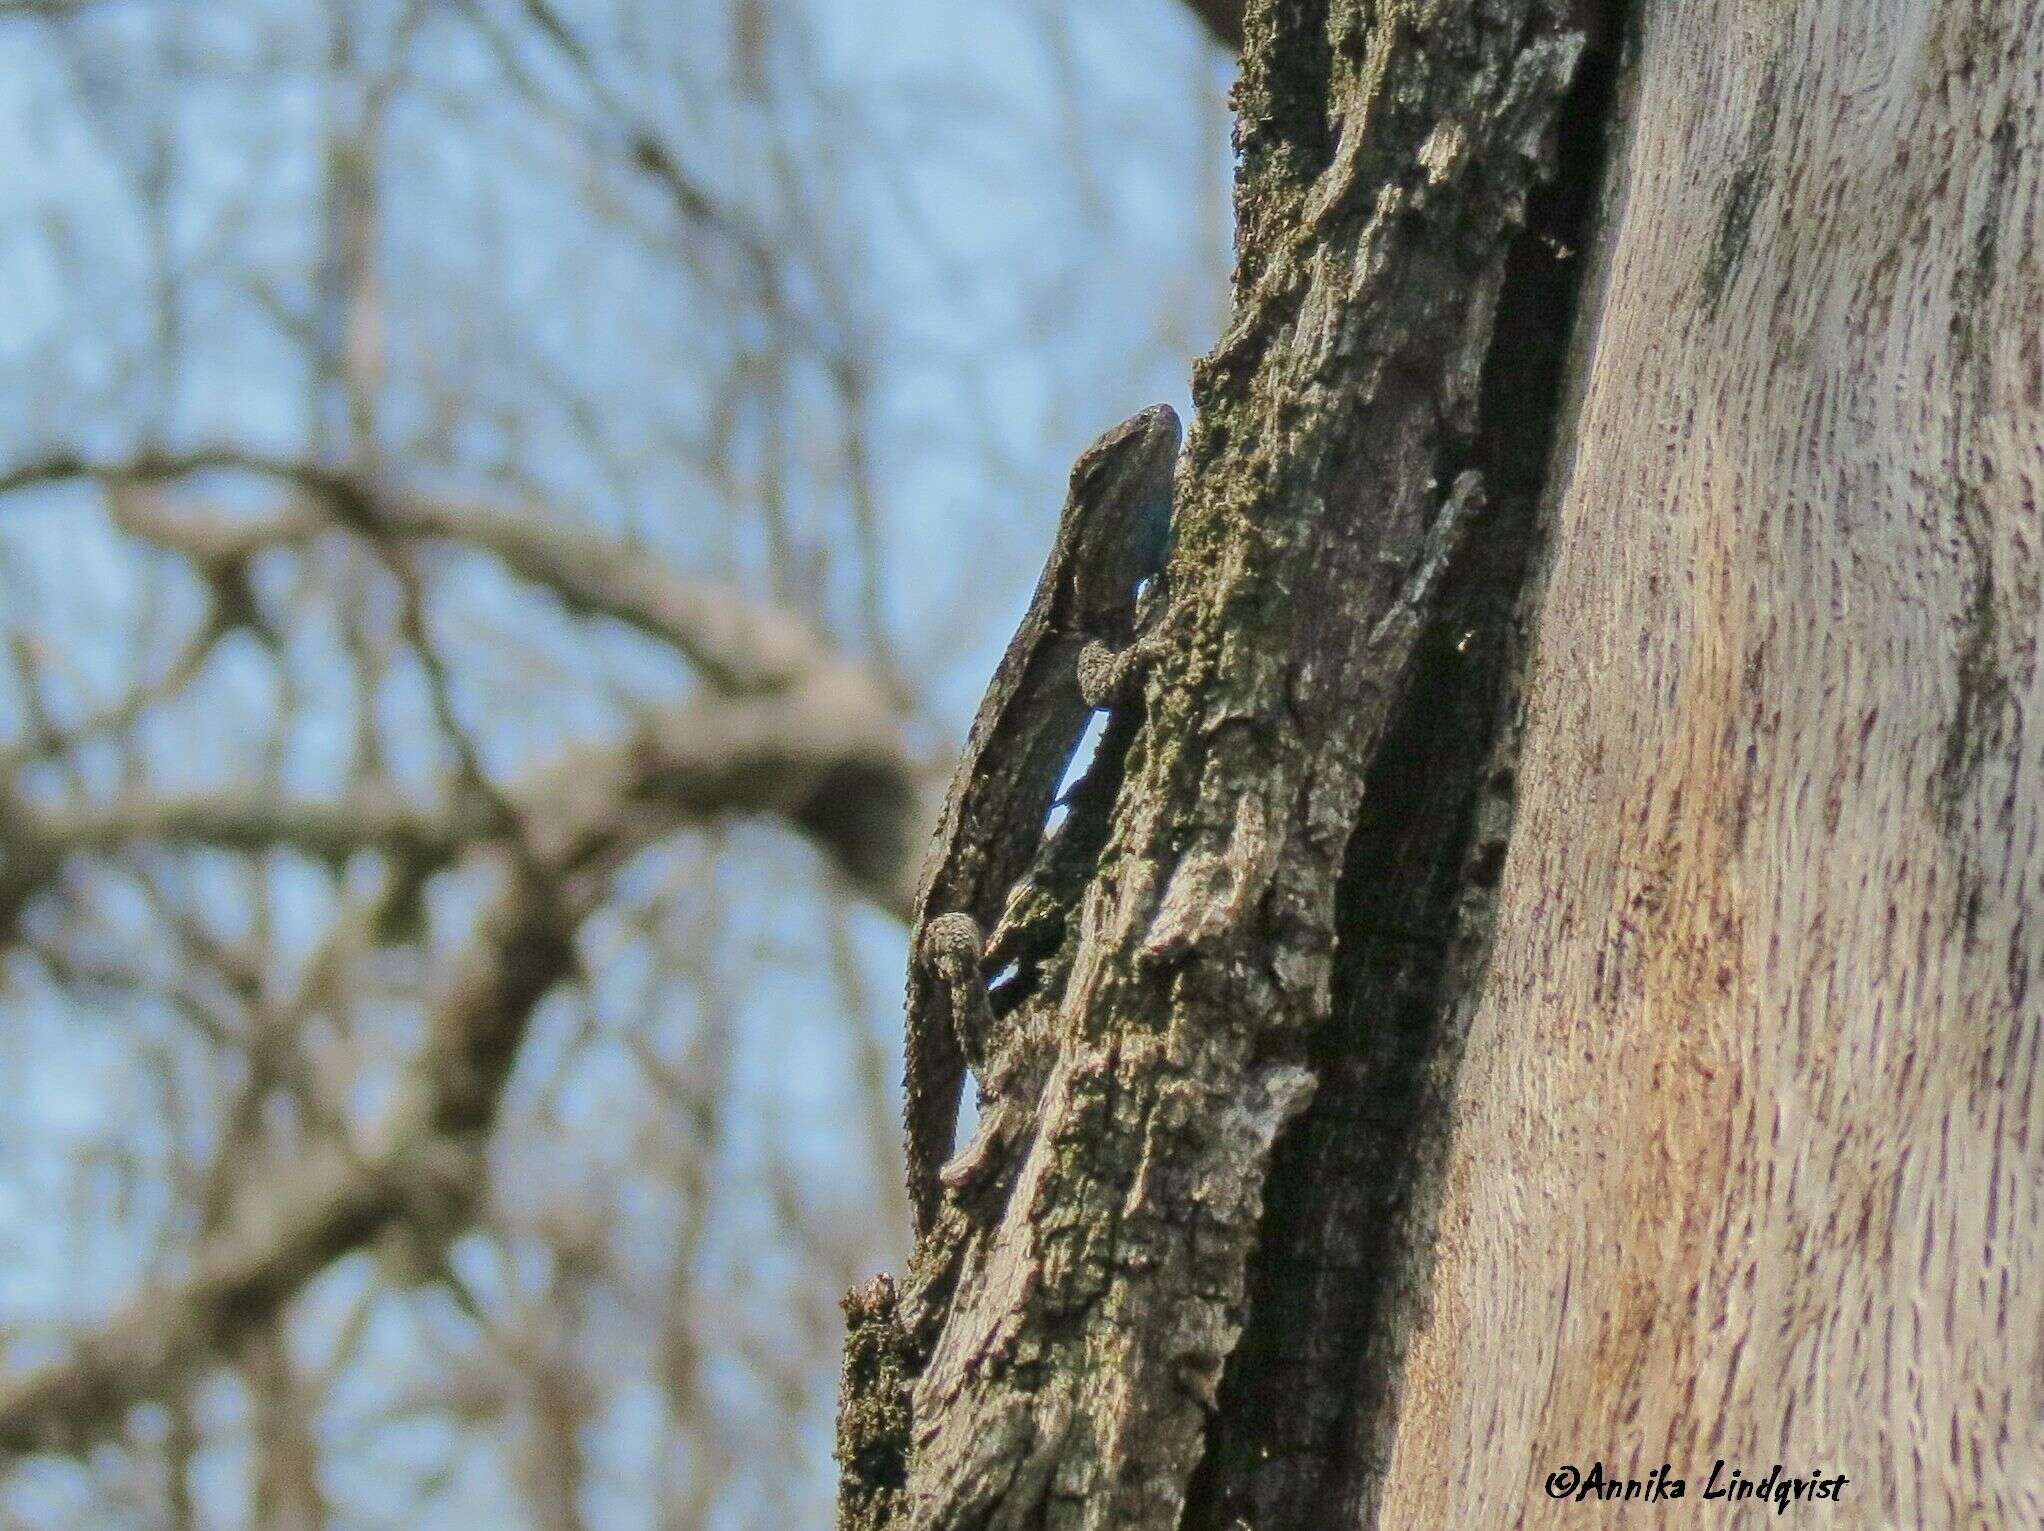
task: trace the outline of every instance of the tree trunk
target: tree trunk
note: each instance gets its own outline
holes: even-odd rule
[[[847,1526],[1207,1528],[1580,1523],[1549,1474],[1682,1477],[1695,1514],[1711,1470],[1829,1483],[1850,1523],[2035,1523],[2039,1514],[2039,1167],[2039,1006],[2025,997],[2044,854],[2025,701],[2037,688],[2038,119],[2044,25],[2011,0],[1965,8],[1647,3],[1633,23],[1544,0],[1252,4],[1245,25],[1235,322],[1198,373],[1168,589],[1180,621],[1124,757],[1098,767],[1069,818],[1102,842],[1059,949],[1010,1010],[984,1105],[1011,1127],[953,1192],[906,1280],[856,1295],[841,1432]],[[1450,487],[1478,472],[1490,510],[1438,590],[1412,593]]]
[[[1547,1498],[1550,1472],[1683,1475],[1690,1523],[1711,1480],[1844,1476],[1837,1524],[2044,1525],[2044,993],[2030,987],[2044,963],[2044,732],[2026,726],[2039,701],[2039,482],[2044,479],[2044,270],[2039,261],[2044,11],[2017,1],[1867,6],[1803,0],[1757,13],[1733,3],[1648,6],[1627,146],[1610,186],[1616,217],[1530,673],[1519,815],[1503,876],[1496,944],[1458,1085],[1425,1327],[1410,1349],[1385,1524],[1585,1525],[1581,1502]]]

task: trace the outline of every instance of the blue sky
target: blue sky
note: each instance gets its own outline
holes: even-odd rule
[[[1176,0],[1009,0],[977,6],[818,0],[774,8],[773,106],[733,89],[725,7],[562,4],[615,94],[724,202],[778,237],[790,205],[764,146],[779,133],[825,258],[795,261],[789,306],[863,359],[884,632],[922,704],[929,747],[957,738],[1036,575],[1073,454],[1104,426],[1159,399],[1186,409],[1186,375],[1223,315],[1228,233],[1225,91],[1231,70]],[[585,130],[613,117],[501,0],[510,55],[492,52],[458,7],[429,7],[377,147],[385,306],[377,442],[406,475],[438,489],[515,498],[646,542],[651,557],[810,607],[849,648],[860,646],[837,396],[799,346],[770,398],[717,425],[730,378],[776,337],[743,309],[744,272]],[[326,407],[292,322],[318,324],[322,135],[335,112],[322,9],[287,3],[103,0],[71,28],[0,20],[0,363],[12,389],[0,419],[0,467],[60,445],[113,455],[150,443],[318,452]],[[898,1047],[902,930],[844,893],[777,830],[742,826],[644,858],[584,945],[596,953],[589,1001],[552,1003],[536,1022],[507,1113],[515,1122],[545,1080],[551,1137],[506,1132],[514,1178],[602,1197],[632,1182],[619,1053],[577,1043],[657,1014],[684,1050],[716,1004],[732,1039],[727,1161],[735,1191],[704,1259],[757,1306],[733,1325],[770,1350],[777,1324],[832,1309],[836,1289],[773,1233],[755,1161],[773,1144],[826,1226],[870,1223],[871,1188],[849,1128],[852,1020]],[[177,1204],[150,1169],[208,1142],[206,1079],[173,1111],[146,1062],[185,1046],[170,1008],[133,997],[89,1005],[15,967],[0,1005],[0,1315],[13,1365],[47,1347],[51,1324],[108,1311],[171,1240]],[[435,618],[494,766],[508,775],[616,722],[619,696],[657,699],[689,684],[684,670],[640,640],[571,622],[478,558],[437,567]],[[194,588],[116,535],[90,493],[17,496],[0,519],[0,620],[43,645],[52,704],[82,714],[151,668],[201,610]],[[230,644],[179,707],[155,710],[140,731],[147,779],[166,786],[233,782],[263,757],[274,716],[289,710],[281,775],[308,794],[342,783],[358,696],[334,654],[356,590],[294,554],[257,567],[265,599],[294,614],[287,663]],[[461,1524],[519,1524],[500,1450],[452,1448],[441,1425],[361,1431],[437,1341],[465,1344],[461,1316],[429,1296],[374,1308],[362,1366],[331,1389],[321,1424],[335,1496],[364,1524],[407,1524],[426,1476]],[[781,1415],[732,1355],[707,1363],[737,1467],[711,1525],[812,1523],[829,1496],[827,1376],[796,1423],[813,1479],[745,1473]],[[662,1454],[660,1413],[624,1353],[590,1453],[584,1514],[601,1528],[650,1525],[646,1481]],[[324,870],[277,859],[258,874],[193,857],[175,867],[225,929],[245,928],[257,884],[287,959],[320,939],[339,891]],[[118,1511],[120,1466],[19,1472],[0,1499],[26,1525],[153,1524],[147,1504]],[[246,1524],[243,1400],[224,1380],[201,1399],[215,1436],[196,1477],[208,1524]],[[366,1255],[330,1272],[294,1308],[293,1349],[315,1367],[373,1269]],[[663,975],[636,944],[635,917],[713,934],[714,984]],[[793,585],[750,499],[778,438],[789,545],[820,572]],[[659,1201],[622,1206],[619,1238],[655,1265],[677,1213]],[[149,945],[151,906],[108,882],[98,939]],[[110,791],[135,762],[109,749],[24,791]],[[401,741],[423,708],[421,679],[398,665],[372,700]],[[359,52],[373,65],[388,51],[399,0],[350,6]],[[867,1015],[848,1018],[825,935],[843,919]],[[544,1277],[467,1248],[462,1269],[485,1294]],[[436,913],[457,925],[482,883],[457,872],[436,888]],[[398,775],[423,782],[445,763],[426,744],[391,756]],[[0,683],[0,739],[19,737],[23,697]],[[504,83],[512,67],[564,107],[555,117]],[[866,1230],[870,1262],[899,1258],[899,1230]],[[137,198],[153,174],[170,178],[160,222]],[[589,1330],[629,1346],[630,1321],[596,1314]],[[221,481],[215,501],[261,506],[255,487]],[[408,1006],[393,999],[384,1020],[401,1041]],[[181,276],[166,290],[155,271],[165,248]]]

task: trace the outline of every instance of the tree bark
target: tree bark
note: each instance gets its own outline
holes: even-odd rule
[[[1552,402],[1517,381],[1487,398],[1485,365],[1532,189],[1553,160],[1553,126],[1586,39],[1557,5],[1445,0],[1418,11],[1372,16],[1356,5],[1264,5],[1249,12],[1240,109],[1236,319],[1195,377],[1196,422],[1181,469],[1169,589],[1178,637],[1150,682],[1092,880],[1072,901],[1065,945],[1010,1016],[983,1085],[983,1117],[1010,1124],[1009,1138],[967,1152],[977,1168],[944,1206],[899,1294],[881,1284],[855,1295],[840,1443],[845,1525],[1170,1527],[1212,1519],[1242,1484],[1200,1475],[1228,1359],[1243,1328],[1273,1146],[1331,1068],[1326,1036],[1370,1028],[1362,1012],[1439,981],[1450,924],[1397,935],[1403,976],[1361,972],[1337,940],[1339,911],[1418,878],[1433,905],[1459,865],[1478,803],[1531,505],[1523,461],[1542,459]],[[1385,739],[1424,737],[1422,703],[1445,705],[1474,726],[1452,753],[1455,779],[1418,783],[1430,809],[1406,864],[1380,885],[1353,861],[1360,809]],[[1450,489],[1472,470],[1490,482],[1493,507],[1474,555],[1455,559],[1439,600],[1407,604]]]
[[[1188,6],[1207,29],[1217,44],[1231,51],[1238,50],[1242,42],[1244,0],[1185,0]]]
[[[1731,2],[1618,9],[1446,0],[1395,10],[1334,1],[1251,5],[1240,87],[1236,319],[1198,373],[1169,588],[1187,620],[1150,689],[1064,950],[1012,1010],[985,1104],[1018,1131],[963,1180],[904,1281],[857,1294],[841,1438],[846,1526],[1284,1527],[1579,1524],[1581,1473],[1683,1479],[1693,1517],[1713,1472],[1832,1487],[1845,1524],[2033,1524],[2044,1515],[2044,1293],[2024,1278],[2044,1251],[2037,909],[2044,870],[2036,735],[2041,281],[2036,244],[2044,21],[2015,3],[1883,11],[1805,0],[1754,16]],[[1481,471],[1491,518],[1402,660],[1372,646],[1449,481]]]
[[[1843,1476],[1836,1524],[2006,1526],[2044,1524],[2044,1091],[2040,1087],[2044,735],[2028,722],[2038,707],[2040,410],[2044,283],[2038,248],[2044,16],[2027,4],[1868,7],[1804,0],[1757,18],[1735,3],[1646,6],[1629,146],[1609,188],[1616,219],[1530,677],[1519,818],[1503,873],[1496,946],[1455,1099],[1434,1266],[1424,1285],[1385,1496],[1385,1524],[1585,1525],[1585,1503],[1548,1496],[1549,1473],[1683,1474],[1689,1500],[1657,1511],[1691,1524],[1711,1475]]]

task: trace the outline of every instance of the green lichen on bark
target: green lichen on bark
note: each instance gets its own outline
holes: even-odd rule
[[[897,1523],[902,1507],[910,1442],[909,1367],[895,1284],[882,1274],[845,1294],[841,1305],[848,1321],[840,1390],[835,1457],[841,1470],[837,1524],[845,1531],[878,1531]]]

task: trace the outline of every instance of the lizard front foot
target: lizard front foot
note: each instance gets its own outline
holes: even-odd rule
[[[1077,677],[1080,694],[1088,707],[1095,711],[1129,704],[1138,696],[1147,656],[1139,642],[1118,651],[1095,639],[1084,646],[1077,660]]]
[[[1179,635],[1191,613],[1190,603],[1170,600],[1160,580],[1152,581],[1138,604],[1133,641],[1118,650],[1097,639],[1085,643],[1077,659],[1077,683],[1083,700],[1093,710],[1124,707],[1138,700],[1148,674]]]

